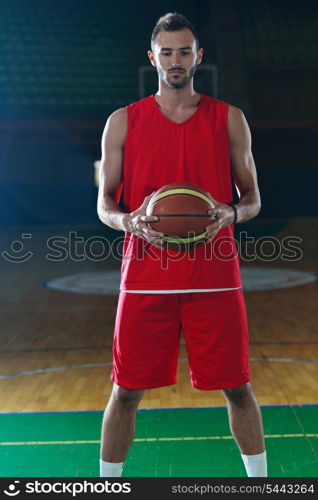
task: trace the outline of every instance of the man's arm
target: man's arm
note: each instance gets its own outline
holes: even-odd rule
[[[235,184],[239,191],[240,198],[239,202],[235,204],[237,211],[237,222],[244,222],[253,218],[259,213],[261,206],[260,195],[257,180],[256,170],[251,150],[251,134],[246,120],[241,110],[233,106],[229,106],[228,117],[228,125],[230,149],[231,168]],[[208,210],[213,222],[207,226],[207,240],[210,241],[215,237],[219,230],[234,223],[234,209],[226,204],[222,203],[216,203],[216,207]]]
[[[121,211],[114,199],[117,190],[123,178],[123,163],[124,147],[127,130],[127,113],[125,108],[120,108],[111,115],[107,121],[103,132],[101,145],[102,153],[99,176],[99,187],[97,207],[97,212],[100,219],[103,223],[115,229],[119,230],[126,231],[126,225],[125,223],[127,214]]]
[[[231,167],[235,183],[239,191],[240,197],[239,202],[235,205],[237,209],[237,222],[244,222],[253,218],[259,213],[261,206],[260,194],[258,186],[256,169],[251,149],[251,136],[248,124],[242,111],[234,106],[229,106],[228,121],[230,147]]]
[[[108,119],[102,137],[102,156],[100,166],[98,199],[97,206],[97,212],[100,219],[103,223],[115,229],[132,233],[144,239],[161,248],[161,240],[163,234],[151,229],[146,222],[157,221],[159,217],[146,215],[146,209],[150,198],[153,193],[145,197],[141,206],[137,209],[130,213],[122,212],[114,199],[118,188],[123,178],[123,171],[124,149],[127,131],[127,112],[125,108],[120,108],[111,115]]]

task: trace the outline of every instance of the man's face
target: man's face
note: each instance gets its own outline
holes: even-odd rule
[[[203,49],[196,50],[196,41],[192,33],[189,29],[181,29],[183,30],[169,32],[165,31],[160,31],[154,41],[153,51],[148,51],[148,56],[152,65],[156,67],[159,77],[168,87],[178,89],[182,88],[189,84],[198,66],[201,62],[203,54]]]

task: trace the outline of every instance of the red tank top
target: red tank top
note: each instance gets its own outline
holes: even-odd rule
[[[190,182],[209,192],[216,201],[224,203],[232,202],[232,189],[228,129],[228,103],[203,95],[195,112],[190,118],[179,124],[168,119],[161,111],[153,95],[127,105],[128,127],[125,145],[123,181],[117,190],[115,201],[119,202],[122,190],[124,188],[124,211],[130,212],[140,207],[145,197],[166,184],[177,182]],[[241,286],[238,256],[233,234],[233,225],[220,230],[212,242],[200,245],[188,253],[156,248],[145,240],[130,233],[125,233],[121,270],[120,290],[155,290],[228,288]]]

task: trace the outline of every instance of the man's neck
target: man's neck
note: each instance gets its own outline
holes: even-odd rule
[[[171,108],[185,107],[197,105],[200,99],[198,94],[192,87],[188,86],[181,89],[173,89],[159,85],[159,89],[155,95],[156,102],[162,107]]]

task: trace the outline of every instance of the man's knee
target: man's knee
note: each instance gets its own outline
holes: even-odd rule
[[[117,402],[126,407],[133,407],[138,405],[144,393],[144,390],[127,389],[114,384],[112,397],[113,396]]]
[[[250,383],[248,383],[243,385],[236,387],[224,390],[222,392],[226,399],[229,403],[239,407],[244,407],[244,406],[251,396],[253,396],[253,392]]]

